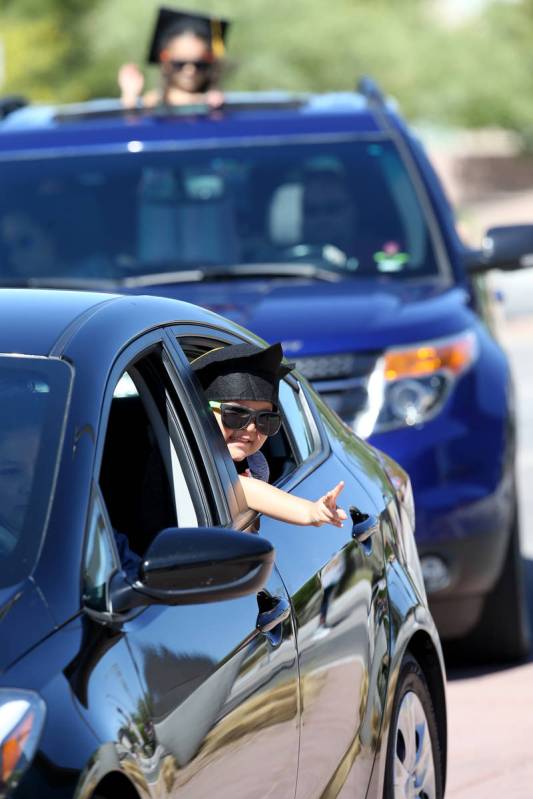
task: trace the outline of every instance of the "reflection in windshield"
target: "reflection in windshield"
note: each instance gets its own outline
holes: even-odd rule
[[[426,276],[438,273],[432,244],[414,187],[392,142],[354,139],[348,142],[301,143],[232,149],[104,155],[96,158],[58,158],[5,163],[1,167],[5,198],[0,204],[0,275],[6,281],[19,279],[72,278],[118,280],[149,274],[202,269],[202,279],[206,270],[238,265],[309,264],[355,276],[373,277],[383,275],[397,277]]]
[[[44,359],[0,356],[0,585],[13,584],[30,573],[43,530],[45,516],[49,503],[55,463],[57,458],[60,433],[64,415],[65,399],[70,373],[68,367],[61,362]]]

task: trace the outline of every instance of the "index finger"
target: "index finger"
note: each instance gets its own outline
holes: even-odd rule
[[[326,495],[328,499],[336,500],[341,491],[343,490],[344,486],[344,481],[341,480],[333,489],[329,491],[327,495]]]

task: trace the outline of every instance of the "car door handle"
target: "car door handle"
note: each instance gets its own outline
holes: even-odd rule
[[[349,511],[352,521],[352,538],[361,543],[365,541],[379,529],[379,525],[377,517],[373,515],[362,513],[356,506],[350,506]]]
[[[288,618],[290,614],[290,603],[282,597],[271,597],[275,602],[274,606],[270,609],[260,612],[257,617],[256,626],[257,631],[264,634],[268,633]]]

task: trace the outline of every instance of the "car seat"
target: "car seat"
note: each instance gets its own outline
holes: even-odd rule
[[[235,212],[231,198],[224,193],[208,198],[190,198],[181,196],[177,190],[162,197],[154,193],[142,193],[138,204],[137,239],[137,253],[139,262],[154,264],[174,264],[181,266],[231,264],[240,262],[240,246],[236,227]]]

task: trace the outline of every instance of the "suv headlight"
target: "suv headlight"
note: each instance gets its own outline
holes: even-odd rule
[[[0,693],[0,799],[5,799],[16,786],[25,770],[31,762],[36,750],[44,722],[46,711],[44,701],[34,691],[1,688]]]
[[[377,363],[375,369],[368,382],[368,408],[355,420],[355,431],[363,438],[375,433],[407,426],[413,426],[426,421],[440,411],[456,379],[468,369],[475,360],[478,353],[477,340],[474,331],[466,331],[456,336],[387,350]]]

